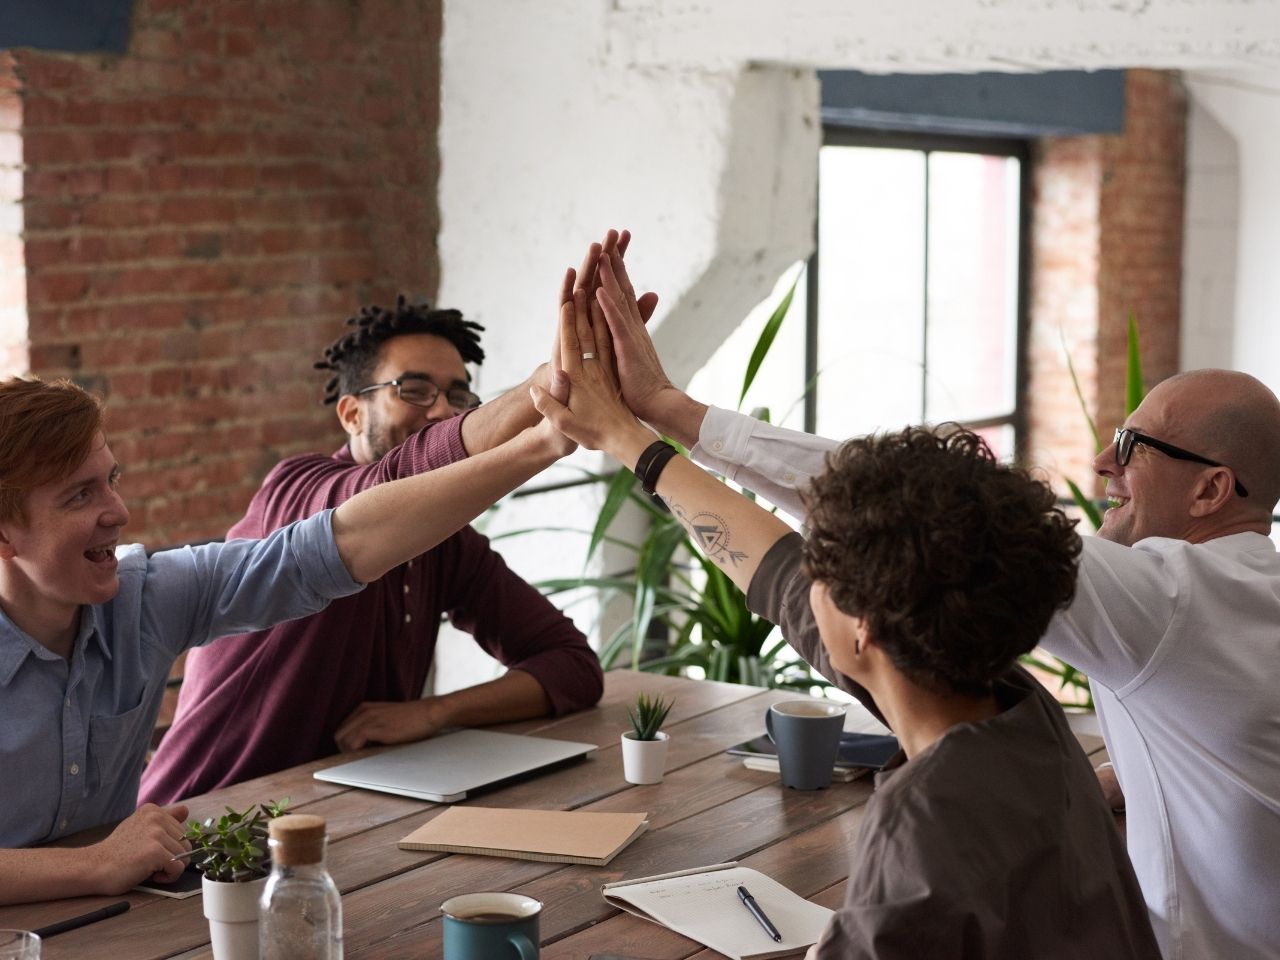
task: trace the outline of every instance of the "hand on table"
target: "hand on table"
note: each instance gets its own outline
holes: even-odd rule
[[[185,839],[183,826],[189,811],[185,805],[178,804],[162,807],[145,803],[116,827],[108,837],[88,849],[101,866],[103,880],[99,892],[105,894],[121,894],[148,878],[158,882],[173,882],[185,871],[186,863],[172,858],[191,849],[190,843]]]
[[[340,750],[347,752],[357,750],[370,744],[393,744],[410,742],[426,738],[437,732],[445,725],[434,709],[435,697],[399,702],[363,702],[346,718],[335,733],[335,740]]]

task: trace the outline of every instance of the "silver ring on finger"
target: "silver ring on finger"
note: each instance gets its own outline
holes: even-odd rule
[[[582,360],[589,360],[596,359],[597,355],[595,352],[584,352],[580,355]]]

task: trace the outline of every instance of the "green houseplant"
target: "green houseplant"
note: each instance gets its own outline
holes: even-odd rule
[[[1077,706],[1092,710],[1094,705],[1088,677],[1077,669],[1057,658],[1037,650],[1023,656],[1023,662],[1050,676],[1058,678],[1060,691],[1069,689],[1075,692]],[[1130,312],[1127,328],[1127,354],[1124,413],[1126,418],[1135,411],[1145,397],[1145,389],[1136,316]],[[1102,526],[1102,509],[1099,504],[1087,497],[1080,486],[1069,477],[1064,478],[1076,506],[1095,531]],[[1069,374],[1076,397],[1093,439],[1095,453],[1100,452],[1105,446],[1089,411],[1072,361],[1064,341],[1063,346]]]
[[[627,710],[632,726],[632,730],[622,733],[621,743],[625,780],[635,784],[651,784],[660,782],[664,776],[669,737],[659,729],[671,710],[674,701],[640,692],[633,706]]]
[[[629,707],[627,712],[633,727],[633,739],[640,741],[651,741],[655,740],[662,724],[669,713],[674,701],[665,699],[660,696],[651,697],[643,692],[638,695],[633,708]]]
[[[256,960],[258,953],[258,903],[269,872],[267,825],[270,820],[283,814],[289,802],[288,797],[239,811],[228,807],[224,815],[187,823],[185,836],[193,844],[192,864],[203,873],[203,909],[209,924],[214,960]]]
[[[783,655],[788,648],[771,623],[749,611],[744,595],[716,563],[700,553],[679,521],[642,492],[632,471],[620,469],[611,479],[589,540],[584,567],[606,542],[635,556],[634,570],[613,576],[546,579],[536,585],[551,594],[590,587],[610,596],[630,597],[632,612],[628,620],[604,640],[599,658],[606,669],[626,663],[633,669],[672,675],[693,673],[713,680],[808,691],[823,684],[804,663]],[[738,401],[741,406],[790,308],[796,285],[794,281],[762,328],[748,363]],[[628,502],[645,513],[649,524],[642,542],[635,543],[612,534],[612,525]],[[655,625],[663,636],[654,636]],[[514,531],[509,536],[531,531]]]
[[[184,836],[193,844],[191,862],[209,881],[243,883],[266,877],[270,870],[267,842],[267,822],[283,814],[290,800],[286,797],[279,801],[272,801],[238,812],[227,806],[226,813],[216,818],[211,817],[202,822],[189,821]]]

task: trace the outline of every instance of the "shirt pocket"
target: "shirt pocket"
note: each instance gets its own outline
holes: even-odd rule
[[[106,793],[118,783],[122,776],[131,772],[138,766],[150,742],[149,713],[147,709],[149,698],[145,693],[139,705],[121,714],[91,717],[88,734],[88,764],[90,775],[87,785],[89,796]]]

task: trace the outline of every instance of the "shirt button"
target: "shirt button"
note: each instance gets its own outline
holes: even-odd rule
[[[411,614],[407,613],[404,616],[404,622],[406,623],[410,623],[411,621]]]
[[[721,441],[717,440],[712,443],[712,449],[716,451],[721,451],[724,445]]]
[[[71,706],[71,702],[70,698],[66,698],[65,702],[65,706],[68,708],[72,707]]]
[[[786,472],[783,476],[785,481],[789,483],[793,483],[796,478],[794,473],[790,472]]]
[[[59,829],[65,830],[68,825],[68,820],[64,819],[60,823]]]
[[[406,595],[410,592],[410,588],[407,584],[403,586],[403,591]]]
[[[78,775],[80,769],[77,763],[72,763],[69,768],[70,775]]]

